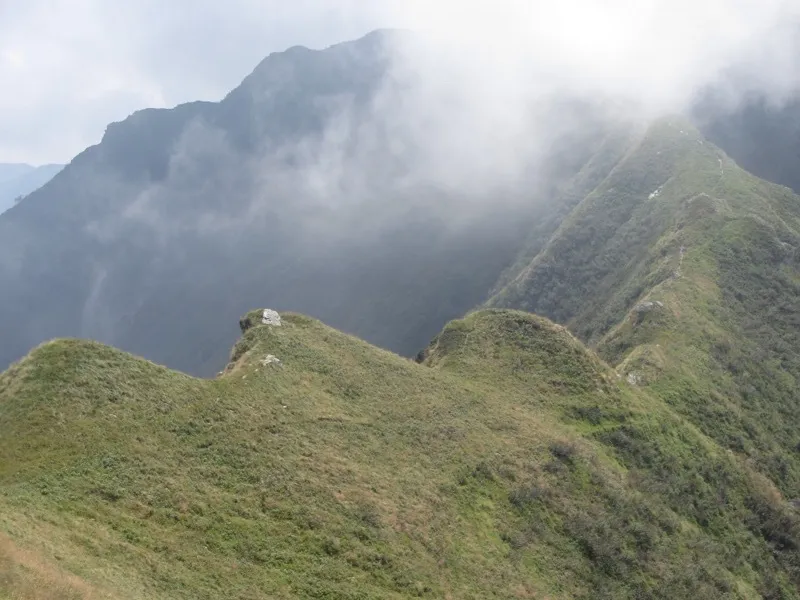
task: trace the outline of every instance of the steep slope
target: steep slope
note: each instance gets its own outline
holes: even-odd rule
[[[578,336],[590,342],[626,378],[665,399],[706,434],[754,464],[792,498],[800,495],[800,456],[798,452],[798,376],[800,272],[796,249],[800,246],[800,199],[786,188],[770,184],[747,173],[685,123],[670,119],[657,124],[597,188],[587,195],[546,246],[492,301],[493,305],[519,307],[542,313],[568,325]]]
[[[50,164],[37,167],[25,164],[0,164],[0,214],[11,207],[20,199],[41,187],[46,183],[62,169],[63,165]]]
[[[0,295],[0,366],[6,366],[46,339],[73,335],[100,340],[187,372],[209,376],[221,369],[238,332],[231,325],[256,297],[265,304],[309,314],[384,347],[412,356],[448,321],[484,301],[497,276],[513,260],[525,235],[545,210],[549,187],[570,176],[600,148],[612,127],[583,103],[556,102],[560,118],[574,125],[574,133],[541,140],[555,155],[535,169],[522,169],[522,180],[490,187],[466,174],[456,189],[439,185],[422,146],[416,120],[400,120],[412,84],[391,65],[398,46],[410,42],[398,32],[377,32],[362,39],[318,51],[297,47],[268,56],[242,84],[219,103],[197,102],[166,110],[144,110],[108,127],[102,142],[82,153],[47,185],[0,218],[0,289],[12,291]]]
[[[484,311],[448,325],[425,352],[424,364],[417,364],[340,333],[306,317],[284,313],[281,326],[260,325],[261,312],[249,314],[224,377],[199,381],[96,343],[66,340],[44,344],[0,377],[0,527],[18,548],[111,598],[403,598],[407,597],[498,598],[798,598],[798,516],[777,490],[742,461],[693,428],[656,397],[618,381],[613,371],[564,329],[536,316],[514,311]],[[0,588],[13,597],[31,597],[7,571],[0,572]]]
[[[790,187],[800,194],[800,94],[796,93],[780,103],[758,93],[750,93],[733,106],[729,106],[728,89],[716,90],[708,90],[702,95],[693,108],[692,117],[697,126],[708,139],[721,148],[745,170],[769,181]]]

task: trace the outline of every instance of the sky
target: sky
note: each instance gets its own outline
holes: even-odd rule
[[[450,49],[459,74],[458,91],[474,96],[476,108],[499,111],[532,81],[548,80],[591,93],[614,94],[633,99],[654,111],[677,109],[697,90],[734,66],[745,86],[765,91],[777,103],[794,94],[800,83],[800,47],[797,43],[799,0],[503,0],[429,1],[415,0],[195,0],[115,2],[104,0],[0,0],[0,162],[65,162],[101,138],[107,124],[145,107],[167,107],[191,100],[218,100],[233,88],[268,54],[296,45],[320,49],[385,26],[412,29],[435,38]],[[418,56],[408,64],[424,65],[426,57]]]
[[[0,129],[0,162],[66,162],[88,145],[98,143],[108,123],[121,120],[134,111],[145,107],[166,107],[193,100],[218,100],[233,88],[270,52],[280,51],[297,44],[319,49],[340,41],[355,38],[381,25],[381,19],[367,11],[351,10],[341,2],[227,0],[223,2],[207,0],[112,2],[101,0],[0,0]]]

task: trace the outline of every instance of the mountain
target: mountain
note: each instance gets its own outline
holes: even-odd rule
[[[57,590],[65,598],[278,598],[537,597],[560,598],[798,598],[800,518],[789,502],[744,456],[726,451],[649,389],[629,384],[562,327],[524,312],[488,310],[451,323],[432,341],[419,365],[298,315],[283,313],[280,326],[263,324],[260,310],[241,320],[244,331],[224,375],[214,380],[197,380],[97,343],[74,340],[47,342],[0,377],[0,523],[7,536],[0,547],[1,587],[12,597],[35,597],[36,590]]]
[[[0,296],[0,365],[8,365],[42,341],[59,336],[77,336],[105,342],[186,372],[209,377],[221,369],[238,332],[230,325],[256,300],[272,307],[306,313],[378,345],[412,356],[449,321],[484,301],[498,274],[510,265],[535,222],[547,233],[559,223],[549,192],[574,175],[595,152],[625,137],[625,129],[582,100],[546,102],[534,110],[568,119],[571,131],[540,136],[539,143],[548,148],[548,160],[519,153],[514,160],[525,166],[511,182],[487,183],[458,165],[458,177],[441,181],[440,172],[447,171],[421,141],[418,121],[398,118],[398,106],[411,102],[409,76],[394,67],[391,59],[409,40],[400,32],[380,32],[317,52],[299,46],[267,57],[242,84],[219,103],[195,102],[170,109],[144,110],[109,126],[101,142],[80,154],[55,178],[0,218],[0,287],[11,292]]]
[[[429,176],[434,164],[411,131],[390,118],[397,103],[409,102],[408,82],[387,59],[403,35],[386,31],[319,52],[297,47],[269,57],[223,101],[139,112],[109,128],[100,145],[87,149],[49,183],[0,217],[0,359],[17,362],[0,375],[0,598],[429,598],[800,599],[800,258],[800,197],[789,188],[791,170],[740,152],[766,121],[711,120],[670,115],[649,123],[631,122],[593,101],[549,99],[533,109],[573,125],[533,144],[548,154],[520,156],[521,173],[500,186],[473,179],[451,187]],[[312,314],[249,312],[242,305],[263,302]],[[767,143],[763,152],[794,158]],[[484,154],[507,158],[498,145]]]
[[[488,302],[491,306],[520,308],[542,314],[564,324],[594,348],[623,377],[667,402],[683,417],[723,447],[742,456],[768,477],[789,497],[800,497],[800,463],[798,431],[800,320],[800,199],[790,189],[763,181],[740,169],[728,156],[707,141],[689,123],[675,117],[654,124],[602,183],[585,196],[539,253],[507,277],[508,283]]]
[[[15,202],[44,185],[63,168],[63,165],[50,164],[37,167],[25,164],[10,164],[0,163],[0,214],[12,206]]]
[[[238,321],[241,334],[220,377],[199,380],[96,342],[62,338],[40,346],[0,376],[0,585],[11,597],[120,598],[407,598],[800,598],[800,473],[798,399],[800,196],[745,171],[686,120],[676,115],[602,139],[575,175],[557,185],[545,219],[533,221],[494,287],[488,306],[447,324],[412,362],[298,314],[251,312]],[[190,304],[174,310],[191,318]]]
[[[718,90],[710,90],[701,95],[692,112],[695,121],[706,138],[725,150],[736,162],[748,171],[764,179],[790,187],[800,194],[800,99],[795,98],[779,105],[762,94],[752,93],[747,95],[736,106],[725,108],[724,92]]]
[[[608,175],[641,127],[595,99],[548,96],[527,107],[532,123],[514,123],[515,139],[493,132],[488,148],[474,142],[487,134],[469,108],[433,111],[430,106],[453,106],[452,98],[427,97],[428,89],[397,64],[397,56],[417,49],[418,40],[405,32],[383,31],[320,51],[297,47],[270,55],[220,103],[195,102],[168,109],[146,109],[109,126],[101,142],[81,153],[48,183],[0,217],[0,288],[11,292],[0,295],[0,368],[8,365],[42,342],[53,337],[74,336],[98,340],[194,375],[211,376],[221,369],[238,332],[230,325],[254,302],[307,314],[382,347],[412,357],[448,322],[483,302],[538,253],[577,203]],[[767,127],[763,119],[741,119],[699,101],[694,120],[711,140],[758,175],[797,187],[788,116]],[[438,138],[459,140],[455,147],[437,147]]]

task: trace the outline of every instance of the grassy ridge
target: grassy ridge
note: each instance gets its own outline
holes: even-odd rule
[[[196,380],[98,344],[68,340],[44,345],[0,377],[0,526],[22,549],[119,598],[275,597],[336,598],[446,597],[459,598],[682,598],[701,592],[710,598],[796,597],[794,564],[779,544],[795,543],[795,517],[780,494],[751,469],[680,418],[663,402],[618,380],[616,374],[563,328],[527,313],[486,310],[450,324],[426,351],[423,365],[408,361],[298,315],[284,315],[283,327],[255,326],[243,334],[224,377],[212,381]],[[282,363],[262,364],[268,354]]]
[[[45,588],[69,598],[488,598],[785,599],[800,598],[800,472],[798,394],[800,199],[788,190],[749,176],[684,122],[667,118],[634,140],[630,131],[608,141],[607,161],[591,162],[565,192],[565,210],[540,227],[555,231],[546,245],[534,239],[500,280],[491,305],[537,311],[566,325],[512,309],[482,310],[449,323],[413,363],[297,314],[285,314],[282,327],[250,326],[235,346],[226,372],[216,380],[195,379],[99,344],[66,339],[45,344],[0,376],[0,534],[0,591],[10,598],[36,598]],[[260,323],[257,311],[245,320]]]
[[[800,420],[796,408],[800,398],[798,351],[800,340],[800,201],[789,189],[765,182],[745,172],[686,123],[674,118],[658,122],[613,170],[574,210],[547,244],[489,304],[531,310],[564,323],[634,384],[645,385],[717,442],[749,461],[791,498],[800,496]]]

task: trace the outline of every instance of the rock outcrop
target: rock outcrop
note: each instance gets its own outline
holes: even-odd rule
[[[270,309],[264,309],[262,315],[262,324],[266,325],[277,326],[281,326],[281,318],[278,312]]]

